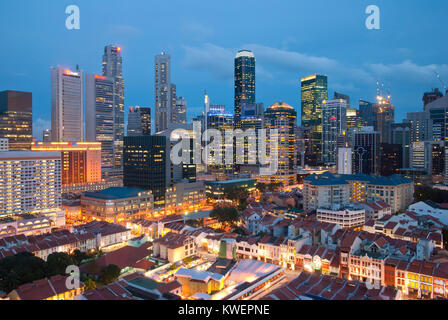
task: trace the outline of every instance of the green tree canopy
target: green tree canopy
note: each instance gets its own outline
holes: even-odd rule
[[[111,264],[105,267],[101,270],[99,279],[102,284],[108,284],[114,281],[119,277],[121,270],[117,265]]]
[[[235,207],[231,206],[227,206],[217,205],[219,206],[215,206],[210,215],[210,217],[217,219],[219,223],[225,224],[223,225],[234,226],[240,219],[240,215],[238,211]]]
[[[58,252],[50,254],[47,258],[46,268],[46,272],[47,276],[51,276],[59,274],[65,274],[67,266],[72,265],[74,264],[74,260],[73,262],[71,255],[70,257],[67,253],[59,252]]]

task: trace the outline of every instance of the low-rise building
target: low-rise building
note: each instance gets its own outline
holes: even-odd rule
[[[347,228],[349,229],[363,226],[366,220],[366,214],[365,209],[357,206],[349,205],[343,206],[335,206],[331,209],[327,209],[321,208],[317,209],[316,214],[317,221],[341,225],[342,228]]]
[[[97,220],[105,221],[113,223],[126,223],[140,218],[144,218],[152,213],[154,201],[151,192],[141,189],[122,187],[113,187],[97,192],[86,192],[81,197],[81,212],[82,216]]]
[[[79,281],[79,286],[74,288],[67,288],[66,281],[68,280],[68,276],[56,275],[46,279],[46,278],[22,285],[8,294],[9,300],[73,300],[74,297],[82,293],[85,287],[83,283]]]
[[[164,237],[154,240],[153,248],[154,256],[167,261],[171,263],[175,263],[182,260],[195,254],[197,249],[193,237],[182,234],[180,234],[169,232]]]

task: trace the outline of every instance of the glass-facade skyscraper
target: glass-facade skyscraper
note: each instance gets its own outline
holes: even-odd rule
[[[102,67],[102,74],[104,77],[112,79],[114,85],[113,102],[114,100],[113,111],[113,132],[114,154],[114,163],[115,171],[114,176],[119,179],[122,179],[123,154],[124,121],[124,82],[122,70],[122,64],[121,47],[111,45],[105,46]]]
[[[235,123],[236,127],[240,127],[241,112],[244,105],[251,104],[249,105],[255,104],[255,66],[256,60],[254,54],[248,50],[240,50],[235,57],[234,66],[234,87],[235,91],[234,100],[234,109]]]
[[[301,79],[301,112],[302,110],[301,122],[302,126],[310,129],[310,138],[305,141],[307,145],[306,151],[309,153],[305,155],[307,164],[316,165],[322,161],[322,102],[328,99],[327,76],[323,75],[315,75],[317,74],[305,77]]]
[[[337,163],[337,137],[347,131],[347,101],[342,99],[334,99],[332,100],[324,100],[322,108],[322,156],[323,163],[333,165]]]
[[[142,107],[136,106],[129,108],[128,119],[127,132],[127,136],[147,136],[151,135],[151,108],[147,107]]]
[[[32,94],[33,93],[7,90],[7,91],[0,92],[0,138],[7,138],[9,141],[9,150],[13,151],[30,150],[32,139]]]
[[[101,156],[102,178],[108,180],[114,180],[117,167],[115,161],[115,150],[116,146],[115,142],[114,101],[114,80],[100,75],[89,74],[86,77],[86,140],[90,142],[101,142]]]
[[[278,168],[276,173],[270,176],[263,177],[258,181],[265,183],[281,183],[285,186],[296,184],[297,179],[296,168],[297,160],[296,139],[295,137],[297,121],[297,113],[293,107],[283,102],[277,102],[266,109],[264,116],[264,126],[268,132],[267,133],[267,142],[266,147],[271,156],[276,156],[272,154],[271,145],[276,139],[278,143]],[[278,130],[278,134],[271,133],[271,130]]]
[[[157,133],[162,131],[168,129],[170,123],[173,123],[173,112],[176,110],[177,94],[176,86],[171,83],[171,56],[163,52],[155,56],[155,88],[154,92],[155,96],[155,132]]]

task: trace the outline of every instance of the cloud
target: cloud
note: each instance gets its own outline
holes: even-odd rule
[[[380,63],[367,65],[371,72],[383,79],[402,79],[408,82],[417,83],[423,83],[432,82],[436,77],[436,73],[443,75],[448,75],[448,65],[442,64],[444,65],[429,64],[431,65],[418,65],[410,60],[406,60],[401,63],[397,64],[384,64]]]
[[[183,46],[185,53],[185,58],[183,64],[184,68],[202,71],[206,72],[210,72],[213,78],[219,80],[225,80],[233,77],[233,61],[236,51],[232,49],[220,47],[210,43],[207,43],[200,47]]]
[[[309,55],[309,54],[256,44],[247,44],[240,47],[253,51],[257,59],[257,80],[281,82],[286,84],[297,83],[300,78],[309,74],[325,74],[329,76],[330,86],[338,90],[359,91],[367,86],[374,88],[377,79],[389,81],[400,81],[404,84],[417,84],[426,86],[429,82],[434,84],[435,72],[440,73],[442,79],[448,79],[448,65],[442,64],[419,65],[409,59],[395,64],[373,63],[366,63],[357,65],[336,60],[330,57]],[[184,67],[209,72],[216,79],[228,80],[233,78],[233,59],[238,49],[221,47],[211,43],[207,43],[199,47],[185,46],[185,56]]]
[[[207,38],[208,38],[214,34],[214,29],[208,26],[206,26],[196,21],[187,21],[181,24],[181,32],[189,38],[195,40],[203,40]]]
[[[129,25],[111,25],[110,28],[114,35],[125,36],[127,37],[132,36],[138,36],[141,34],[141,30],[139,28]]]
[[[51,129],[51,121],[39,118],[34,121],[33,122],[33,137],[37,138],[38,140],[42,140],[42,134],[45,129]]]

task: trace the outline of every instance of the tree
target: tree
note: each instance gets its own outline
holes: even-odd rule
[[[0,290],[1,290],[7,293],[15,289],[23,284],[32,282],[46,277],[46,265],[45,261],[28,252],[22,252],[12,256],[6,257],[0,260]]]
[[[108,284],[116,280],[119,276],[121,272],[121,270],[118,266],[113,264],[109,264],[101,270],[99,279],[102,284]]]
[[[71,265],[75,264],[74,263],[71,257],[67,253],[59,252],[58,252],[50,254],[47,258],[46,267],[46,272],[47,276],[51,276],[59,274],[65,274],[67,266]]]
[[[272,192],[276,192],[280,190],[279,189],[283,187],[283,185],[280,181],[279,183],[271,183],[267,185],[267,187],[268,191]]]
[[[225,225],[230,226],[234,226],[240,219],[240,215],[238,211],[235,207],[231,206],[215,206],[211,213],[210,212],[210,217],[217,219],[218,221],[219,222]]]
[[[193,260],[192,256],[188,256],[190,257],[187,257],[183,259],[184,264],[188,265],[189,264],[192,262],[193,262]]]
[[[79,266],[83,261],[88,259],[90,256],[84,252],[79,251],[81,250],[76,249],[72,254],[72,260],[75,264]]]
[[[85,288],[86,292],[88,290],[93,290],[97,288],[97,285],[95,281],[90,278],[88,279],[84,282],[85,284]]]
[[[257,183],[256,185],[256,189],[261,193],[265,193],[267,189],[267,185],[264,183]]]

